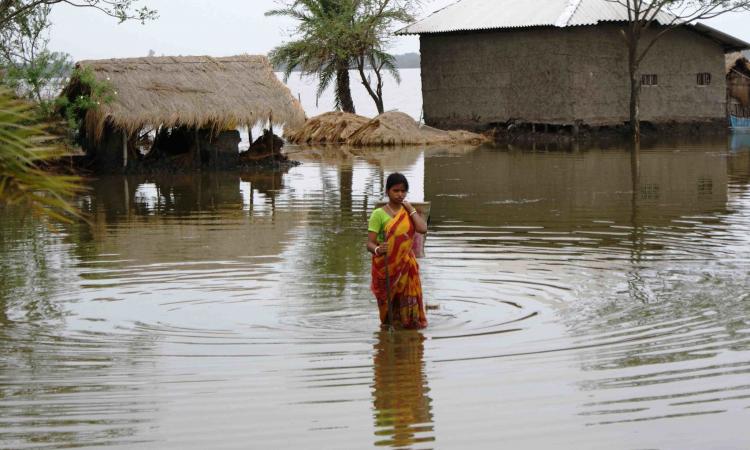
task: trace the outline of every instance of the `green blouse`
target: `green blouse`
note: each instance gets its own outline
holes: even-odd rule
[[[370,217],[368,227],[368,231],[377,233],[378,237],[378,242],[383,243],[385,240],[385,225],[391,220],[391,216],[382,208],[376,208],[372,213]]]

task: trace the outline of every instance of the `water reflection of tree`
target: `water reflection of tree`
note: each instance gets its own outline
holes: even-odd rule
[[[62,258],[50,247],[59,243],[61,239],[50,231],[52,226],[44,219],[31,216],[25,212],[13,207],[0,208],[0,287],[0,323],[9,324],[12,315],[18,315],[22,321],[29,321],[59,319],[63,316],[62,307],[51,300],[55,293],[64,288],[62,280],[66,277],[64,270],[60,267]]]
[[[310,275],[312,282],[319,283],[324,279],[325,285],[318,289],[330,289],[328,295],[341,296],[353,277],[359,277],[363,274],[369,273],[370,257],[365,249],[367,220],[370,210],[375,203],[383,198],[385,173],[390,171],[401,170],[414,165],[423,153],[422,149],[398,149],[388,148],[377,150],[369,149],[365,155],[369,166],[363,197],[355,199],[353,195],[354,161],[350,158],[332,160],[337,170],[338,188],[325,173],[321,173],[323,201],[320,207],[311,211],[308,217],[310,223],[316,225],[309,227],[311,234],[308,240],[310,249],[304,260],[305,268],[303,272]],[[325,170],[326,164],[320,164],[321,172]],[[361,278],[357,278],[357,283],[362,284]]]
[[[358,277],[365,272],[370,260],[365,250],[367,210],[353,204],[353,166],[351,161],[344,161],[337,165],[338,190],[323,173],[321,179],[323,183],[323,202],[320,207],[310,211],[308,218],[309,222],[315,225],[308,227],[311,234],[308,239],[310,250],[302,263],[307,266],[303,271],[316,283],[325,282],[325,286],[320,286],[317,290],[328,289],[331,296],[340,297],[353,276]]]
[[[374,358],[373,406],[376,431],[375,446],[387,446],[397,448],[407,448],[416,444],[435,441],[432,411],[432,400],[429,396],[429,389],[424,371],[424,338],[421,333],[409,330],[400,330],[395,332],[382,331],[378,332]]]
[[[69,448],[145,442],[143,433],[144,425],[155,418],[156,402],[146,397],[142,386],[133,382],[132,375],[149,378],[154,364],[148,360],[153,351],[153,338],[145,333],[109,335],[98,333],[92,335],[72,333],[60,322],[35,322],[31,323],[15,323],[0,329],[0,376],[3,380],[0,398],[3,417],[11,423],[24,423],[22,428],[7,427],[0,436],[0,445],[12,443],[12,447],[35,448],[42,442],[51,448]]]
[[[3,381],[0,390],[0,407],[9,425],[0,435],[0,447],[12,448],[44,445],[59,448],[110,444],[134,439],[154,410],[154,404],[148,401],[138,404],[132,399],[139,389],[127,375],[154,367],[143,360],[153,350],[153,339],[146,334],[116,335],[77,333],[67,325],[71,312],[65,301],[74,300],[80,274],[70,253],[72,248],[64,243],[70,236],[53,232],[45,220],[12,208],[3,208],[0,212],[0,355],[0,377]],[[67,225],[68,231],[80,225]]]
[[[647,302],[649,298],[645,294],[644,283],[640,273],[640,265],[643,256],[645,236],[644,235],[644,228],[640,221],[639,214],[640,178],[640,160],[641,150],[639,142],[631,151],[631,207],[630,224],[631,228],[630,237],[630,262],[631,266],[627,278],[628,289],[631,299],[643,302]]]

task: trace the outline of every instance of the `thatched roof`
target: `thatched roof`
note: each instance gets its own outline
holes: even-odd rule
[[[268,121],[270,115],[276,125],[298,126],[305,121],[304,111],[286,86],[276,77],[266,56],[241,55],[237,56],[216,58],[205,56],[155,57],[81,61],[76,66],[91,69],[98,80],[110,82],[116,93],[114,101],[100,106],[96,111],[89,111],[86,118],[87,133],[96,138],[100,138],[107,120],[117,128],[133,132],[145,126],[183,126],[218,129],[230,129],[242,125],[251,126]],[[75,94],[76,81],[72,80],[65,92]]]
[[[738,52],[733,53],[725,55],[726,69],[727,74],[733,72],[737,73],[746,77],[750,77],[750,60],[743,55],[745,54]]]
[[[464,143],[469,144],[479,144],[487,140],[484,136],[466,131],[445,131],[421,125],[405,113],[397,112],[386,112],[372,119],[347,113],[327,113],[311,118],[300,129],[290,129],[285,131],[285,136],[290,142],[302,144],[346,144],[354,146],[415,145],[452,144]]]

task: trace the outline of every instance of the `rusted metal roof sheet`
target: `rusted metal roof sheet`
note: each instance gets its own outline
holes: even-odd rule
[[[397,34],[420,34],[530,27],[549,26],[560,27],[594,25],[602,22],[627,21],[627,9],[618,3],[608,0],[461,0],[436,12],[424,19],[406,27]],[[670,14],[662,12],[656,17],[660,23],[669,23],[673,19]]]

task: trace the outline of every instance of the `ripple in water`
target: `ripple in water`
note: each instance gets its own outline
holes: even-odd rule
[[[285,173],[106,178],[96,182],[82,203],[91,211],[94,227],[72,226],[55,235],[29,217],[5,214],[0,220],[3,282],[0,289],[3,355],[0,365],[0,446],[10,448],[106,447],[205,448],[259,446],[329,448],[371,447],[422,448],[494,447],[498,441],[520,448],[650,448],[741,448],[750,405],[750,277],[750,158],[747,152],[710,147],[644,150],[634,177],[627,152],[537,153],[493,149],[385,151],[345,160],[314,159]],[[369,284],[369,264],[363,232],[369,211],[380,197],[385,173],[404,170],[412,183],[411,199],[433,201],[426,259],[420,260],[430,327],[422,332],[380,330]]]

